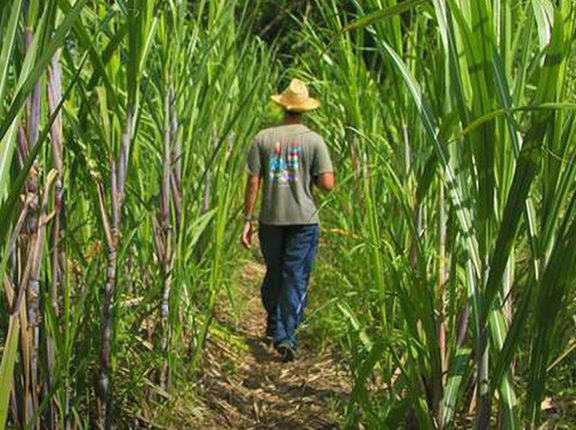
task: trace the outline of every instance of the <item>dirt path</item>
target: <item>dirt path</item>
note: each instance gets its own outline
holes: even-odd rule
[[[321,351],[304,332],[300,337],[300,347],[297,360],[292,363],[282,363],[273,348],[265,343],[262,337],[264,330],[264,312],[261,307],[257,286],[263,277],[264,267],[254,263],[247,263],[242,276],[239,303],[244,303],[239,324],[233,331],[234,341],[227,342],[223,339],[209,339],[206,354],[207,359],[202,382],[206,404],[209,408],[209,422],[203,423],[202,428],[235,429],[337,429],[336,408],[346,402],[350,389],[348,376],[337,364],[337,360],[329,350]],[[235,326],[227,311],[218,317],[222,326]]]

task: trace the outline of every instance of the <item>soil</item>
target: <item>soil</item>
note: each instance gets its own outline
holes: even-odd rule
[[[339,364],[338,359],[329,347],[322,347],[314,339],[314,333],[308,333],[305,327],[299,336],[300,345],[297,359],[290,363],[282,363],[276,351],[263,338],[265,327],[265,315],[261,305],[258,287],[264,275],[264,266],[254,263],[247,263],[241,275],[237,301],[243,305],[236,323],[229,309],[219,309],[216,315],[221,327],[233,327],[229,336],[211,336],[208,340],[205,353],[206,359],[201,384],[203,389],[204,405],[208,409],[199,428],[208,429],[327,429],[338,429],[338,411],[347,401],[351,389],[349,376]]]

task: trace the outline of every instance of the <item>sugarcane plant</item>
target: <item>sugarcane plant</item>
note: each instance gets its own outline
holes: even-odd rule
[[[54,138],[61,124],[59,115],[62,105],[62,92],[59,82],[59,69],[57,52],[71,27],[77,19],[85,2],[79,2],[67,15],[58,21],[56,5],[37,1],[27,2],[17,1],[2,7],[2,23],[6,38],[2,48],[2,68],[0,97],[4,101],[13,79],[16,79],[16,90],[7,110],[2,102],[2,162],[1,169],[3,201],[1,214],[6,222],[3,234],[2,275],[10,316],[8,337],[11,341],[3,354],[1,367],[3,384],[0,409],[0,425],[4,426],[8,411],[8,401],[12,404],[11,412],[13,421],[23,426],[40,427],[41,403],[48,403],[45,412],[47,422],[56,422],[59,416],[49,395],[54,385],[53,372],[40,370],[46,367],[53,370],[52,344],[49,339],[47,355],[40,348],[42,338],[51,339],[52,333],[42,327],[40,278],[47,238],[47,225],[54,216],[52,209],[52,191],[63,168],[55,160],[56,170],[48,164],[44,170],[36,158],[52,128],[54,152],[58,152],[58,143]],[[48,111],[43,110],[43,99],[47,96],[46,69],[51,62],[53,70],[49,74],[51,104]],[[18,172],[17,178],[12,182],[9,174],[14,153]],[[9,230],[13,217],[17,218],[13,230]],[[21,194],[21,204],[15,203]],[[15,363],[20,352],[18,368]],[[44,114],[48,114],[48,120],[43,120]]]
[[[242,168],[242,151],[258,124],[259,102],[268,90],[268,69],[258,65],[270,61],[269,51],[247,31],[236,38],[236,25],[248,30],[252,12],[247,4],[231,7],[226,3],[146,2],[56,2],[20,0],[1,6],[2,48],[0,62],[0,179],[0,196],[2,251],[0,260],[4,296],[0,303],[8,312],[0,327],[6,330],[0,369],[0,429],[6,424],[41,428],[110,427],[127,418],[125,406],[149,399],[149,391],[165,394],[173,372],[194,373],[200,363],[202,346],[209,333],[216,297],[231,289],[222,287],[235,249],[229,245],[236,232],[229,227],[241,197],[240,184],[232,179]],[[254,82],[240,79],[239,72],[257,77]],[[207,190],[213,207],[205,207]],[[254,110],[249,114],[239,115],[245,107]]]
[[[127,32],[127,59],[125,80],[126,98],[123,118],[117,118],[117,123],[124,123],[120,132],[118,127],[111,128],[108,142],[109,176],[109,207],[106,202],[105,188],[102,182],[97,182],[100,211],[108,248],[106,279],[102,304],[102,323],[100,369],[98,384],[98,397],[99,427],[110,427],[109,380],[111,353],[113,338],[113,302],[117,280],[119,242],[121,237],[121,219],[125,198],[126,182],[128,173],[130,156],[137,131],[136,123],[140,106],[139,94],[140,80],[155,32],[158,18],[155,14],[156,1],[148,1],[137,4],[133,1],[128,1],[125,6]],[[107,115],[106,101],[101,108],[103,115]],[[112,96],[119,102],[117,95]]]
[[[325,34],[307,28],[305,35],[324,51],[323,81],[373,95],[382,94],[381,102],[371,101],[354,108],[355,97],[335,97],[325,123],[318,122],[347,151],[357,144],[368,164],[365,192],[349,196],[347,207],[365,207],[359,220],[333,215],[356,257],[343,266],[351,284],[350,265],[364,257],[375,279],[385,276],[378,288],[362,290],[361,296],[377,298],[372,313],[381,327],[370,337],[372,320],[357,315],[354,297],[338,306],[358,333],[364,356],[356,354],[354,401],[370,420],[394,422],[402,414],[408,426],[443,428],[465,422],[473,411],[477,428],[486,428],[496,420],[506,429],[539,424],[547,367],[565,343],[563,317],[570,313],[570,286],[574,276],[574,256],[565,246],[574,224],[573,199],[574,105],[570,103],[568,65],[573,58],[575,10],[569,3],[527,2],[386,1],[356,2],[357,19],[336,14],[336,2],[316,3],[324,10]],[[370,376],[383,376],[389,402],[378,411],[368,388]],[[329,119],[345,108],[353,140],[338,136]],[[355,163],[345,160],[345,171],[356,171]],[[518,380],[519,369],[528,373],[527,381]],[[379,267],[371,254],[379,255],[383,265]],[[529,358],[521,352],[526,343],[530,349]],[[311,72],[318,63],[316,57],[310,63]],[[350,407],[350,420],[358,417]],[[390,214],[402,215],[392,222]]]
[[[160,102],[155,108],[162,113],[162,117],[158,118],[158,130],[162,130],[162,137],[157,140],[162,143],[158,151],[161,155],[160,201],[158,214],[153,216],[153,222],[155,251],[159,266],[161,284],[160,317],[160,351],[163,357],[159,378],[160,388],[166,389],[170,381],[168,352],[171,339],[171,331],[169,319],[170,309],[170,296],[172,285],[174,262],[182,209],[182,135],[179,129],[178,110],[174,83],[177,79],[178,71],[177,63],[186,41],[185,35],[186,11],[185,6],[173,4],[171,9],[164,14],[158,30],[159,47],[158,51],[160,58],[158,62],[162,67],[158,74],[159,80],[153,84],[159,95],[154,99]]]

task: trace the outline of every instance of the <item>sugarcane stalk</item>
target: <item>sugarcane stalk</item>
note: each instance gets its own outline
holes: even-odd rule
[[[20,339],[21,341],[25,339],[24,330],[22,324],[27,325],[26,312],[26,306],[22,298],[24,294],[24,289],[20,289],[19,291],[15,291],[13,282],[8,275],[5,275],[3,284],[6,298],[9,308],[9,314],[14,317],[18,318],[20,323]],[[11,406],[11,412],[13,423],[22,427],[24,426],[25,414],[18,401],[17,388],[21,386],[21,382],[15,373],[13,376],[13,388],[11,392],[10,402]]]
[[[175,209],[177,227],[180,219],[179,213],[181,202],[180,190],[178,186],[181,178],[180,147],[175,95],[171,86],[164,103],[165,126],[164,141],[164,154],[161,190],[161,202],[160,209],[162,248],[159,257],[161,264],[161,272],[163,284],[160,313],[161,327],[161,352],[163,356],[163,362],[160,374],[160,385],[164,390],[170,385],[169,353],[169,347],[171,339],[171,331],[169,322],[170,304],[170,296],[172,285],[172,272],[174,257],[174,234],[171,225],[171,206]]]
[[[180,188],[180,183],[178,180],[176,175],[173,172],[170,177],[170,182],[172,194],[172,201],[174,205],[175,219],[176,229],[178,229],[181,223],[182,204],[182,200]]]
[[[172,236],[170,230],[164,231],[167,246],[164,258],[162,262],[163,270],[163,286],[161,308],[161,329],[162,333],[161,350],[163,357],[163,362],[160,377],[160,388],[165,389],[170,385],[170,374],[168,353],[171,337],[171,331],[169,322],[170,300],[170,295],[172,284],[171,270],[172,268],[172,246],[170,242],[172,241]]]
[[[28,216],[28,212],[31,204],[32,204],[33,200],[32,196],[27,195],[23,197],[23,207],[21,212],[18,218],[12,233],[10,240],[10,253],[12,254],[15,250],[16,244]]]
[[[120,156],[118,164],[117,197],[116,217],[117,219],[116,223],[119,227],[120,223],[121,209],[123,205],[125,197],[125,186],[127,173],[128,161],[130,152],[131,140],[134,117],[134,106],[129,103],[127,110],[126,122],[123,133],[120,150]]]
[[[55,314],[58,315],[57,291],[60,284],[63,273],[60,272],[60,267],[64,260],[64,250],[60,247],[61,233],[61,217],[63,214],[63,182],[64,178],[63,155],[63,144],[62,115],[59,111],[51,127],[50,133],[52,142],[53,162],[58,175],[55,186],[54,207],[55,213],[52,238],[53,239],[52,250],[52,272],[51,295],[52,304]],[[53,57],[49,73],[48,100],[50,115],[54,112],[62,99],[61,68],[58,53]]]
[[[162,241],[164,246],[163,252],[159,257],[161,268],[161,278],[163,283],[160,310],[161,334],[161,352],[163,356],[163,363],[161,368],[159,381],[162,389],[166,388],[168,381],[168,359],[167,354],[170,336],[168,319],[169,315],[169,300],[171,284],[169,269],[169,262],[171,249],[170,220],[170,204],[171,148],[171,132],[170,109],[170,95],[166,94],[164,102],[164,139],[163,162],[160,191],[160,221]]]
[[[29,324],[30,357],[29,384],[27,388],[27,408],[26,425],[32,426],[32,420],[39,403],[38,399],[39,385],[39,371],[38,362],[40,334],[39,329],[40,314],[39,309],[39,263],[37,268],[32,266],[30,279],[26,286],[27,294],[27,309]],[[28,115],[26,140],[22,139],[21,143],[24,160],[28,155],[28,151],[34,148],[39,137],[41,102],[41,92],[40,81],[37,81],[28,100]],[[31,206],[27,222],[27,233],[29,237],[29,252],[34,250],[39,241],[39,205],[38,186],[39,164],[35,162],[27,182],[27,191],[33,198],[34,202]],[[28,51],[31,47],[34,33],[28,26],[25,30],[25,46]],[[34,263],[34,253],[26,257]],[[38,418],[33,426],[39,428]]]
[[[110,428],[111,423],[110,396],[110,385],[109,376],[111,369],[110,359],[113,334],[113,316],[112,311],[115,288],[117,280],[118,246],[121,224],[121,212],[124,201],[124,193],[127,167],[131,141],[131,132],[133,124],[134,108],[130,103],[127,109],[127,115],[122,137],[119,160],[117,161],[111,156],[110,161],[111,204],[112,212],[111,230],[106,232],[108,243],[107,272],[102,305],[102,319],[101,342],[100,367],[97,389],[98,397],[98,428]],[[106,217],[102,219],[105,227],[110,225]],[[101,213],[106,215],[106,208],[101,206]],[[100,198],[100,205],[104,205],[104,199]]]
[[[100,361],[100,370],[98,382],[98,424],[99,428],[108,428],[109,418],[109,379],[111,348],[111,344],[113,324],[111,311],[114,288],[116,280],[118,231],[117,226],[118,219],[117,210],[117,191],[115,169],[115,164],[112,162],[111,171],[111,184],[112,194],[111,198],[113,210],[113,221],[111,227],[107,218],[104,198],[103,193],[103,186],[99,183],[100,208],[108,247],[106,280],[103,297],[102,312],[101,348]]]
[[[117,167],[116,161],[111,157],[110,160],[110,186],[111,196],[110,200],[112,216],[112,228],[117,229],[120,223],[120,201],[118,188]]]
[[[476,352],[477,370],[476,393],[476,430],[483,430],[489,427],[491,404],[490,406],[489,385],[488,375],[489,367],[489,356],[488,333],[487,329],[484,327],[479,335],[481,348]]]
[[[6,387],[2,387],[3,390],[9,389],[10,391],[8,402],[9,406],[5,403],[1,407],[8,407],[8,410],[3,411],[4,415],[0,420],[0,428],[4,428],[6,416],[10,413],[14,424],[22,424],[19,414],[19,406],[17,396],[17,390],[19,386],[19,379],[14,371],[14,367],[12,365],[11,373],[12,381],[11,388]],[[12,280],[8,274],[4,273],[2,276],[2,282],[6,300],[8,307],[8,314],[10,318],[19,318],[20,307],[16,307],[17,302],[16,298],[17,294],[15,290]],[[0,359],[0,369],[4,363],[4,356],[5,352],[4,351]],[[21,327],[17,326],[16,331],[21,336],[22,331]],[[4,345],[4,349],[7,349],[8,340]],[[25,308],[23,310],[25,313]]]
[[[34,208],[39,197],[37,193],[28,196],[32,207],[39,215],[35,224],[36,228],[30,239],[27,253],[26,266],[22,275],[18,302],[26,291],[27,324],[22,324],[23,338],[22,348],[24,368],[25,390],[24,394],[26,413],[24,421],[25,425],[39,428],[40,424],[38,418],[34,423],[32,420],[38,406],[38,396],[40,389],[38,369],[39,323],[39,281],[45,238],[46,225],[52,216],[48,211],[49,195],[57,176],[57,172],[53,170],[48,173],[40,207]],[[37,176],[39,172],[35,171],[31,174]]]
[[[51,260],[52,276],[50,288],[51,304],[55,315],[59,316],[58,295],[58,290],[63,280],[64,272],[59,269],[65,265],[65,253],[61,244],[63,208],[63,184],[64,178],[63,155],[63,148],[62,113],[58,112],[50,130],[53,158],[53,163],[57,173],[54,197],[54,219],[52,231],[52,253]],[[48,74],[48,103],[50,116],[56,110],[62,99],[61,67],[58,54],[54,54]],[[51,376],[55,367],[55,348],[52,340],[48,334],[47,339],[47,363],[49,371],[47,375],[47,383],[45,389],[52,386]],[[51,424],[53,428],[57,427],[58,419],[57,413],[58,409],[54,401],[50,401],[48,412],[52,420]],[[69,411],[64,409],[65,428],[69,428]],[[68,404],[69,390],[66,386],[65,391],[66,404]]]
[[[467,334],[471,311],[471,307],[469,303],[466,303],[464,308],[461,313],[458,319],[457,325],[456,336],[456,341],[455,345],[457,349],[461,347],[464,343]]]
[[[109,417],[110,413],[108,401],[109,401],[109,380],[111,349],[111,344],[113,325],[111,310],[115,283],[116,283],[117,258],[117,240],[118,234],[116,228],[111,232],[112,240],[108,247],[108,252],[107,277],[104,292],[102,310],[103,324],[101,336],[102,346],[101,345],[99,387],[99,424],[101,428],[109,428]]]
[[[28,145],[25,128],[21,124],[18,128],[17,141],[17,149],[18,163],[20,168],[24,167],[25,161],[28,157]]]
[[[40,128],[41,95],[41,88],[40,79],[35,84],[29,99],[29,106],[28,135],[28,141],[30,145],[30,148],[33,148],[37,142],[39,134]],[[30,27],[25,30],[25,40],[27,51],[31,46],[34,33]]]
[[[29,367],[30,361],[29,356],[27,312],[25,301],[23,299],[26,289],[23,287],[28,278],[26,275],[31,270],[30,265],[30,261],[27,261],[26,267],[20,278],[20,290],[15,294],[10,278],[6,275],[4,279],[4,284],[7,302],[11,304],[11,312],[19,314],[20,322],[20,350],[22,366],[22,378],[18,378],[15,374],[13,386],[15,387],[11,394],[11,409],[14,423],[18,423],[22,428],[26,420],[26,410],[28,402],[24,401],[25,407],[20,407],[16,393],[21,392],[25,399],[28,399],[29,375]],[[30,207],[35,201],[35,197],[28,193],[22,195],[23,206],[13,229],[9,242],[9,251],[11,258],[12,266],[17,268],[17,245],[20,237],[22,242],[27,237],[22,232],[28,219]],[[18,391],[16,387],[21,387]]]
[[[30,342],[30,361],[28,395],[29,401],[28,413],[26,423],[29,426],[37,406],[38,368],[39,332],[39,284],[35,275],[29,277],[26,287],[27,293],[27,314],[29,322],[28,331],[28,338]],[[37,185],[36,179],[30,179],[29,182],[30,193],[34,202],[31,206],[29,213],[28,226],[30,232],[29,251],[28,259],[33,265],[34,261],[34,250],[38,241],[38,224],[36,220],[36,216],[39,208],[36,184]],[[31,173],[31,178],[37,178],[37,169]],[[32,265],[31,273],[35,274],[34,266]]]
[[[203,195],[202,206],[202,213],[205,213],[209,211],[210,207],[211,185],[210,171],[208,167],[208,169],[205,175],[205,183]]]

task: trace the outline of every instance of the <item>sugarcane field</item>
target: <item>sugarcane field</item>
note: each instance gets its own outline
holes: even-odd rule
[[[0,2],[0,429],[61,430],[159,429],[210,430],[452,430],[576,430],[576,0],[9,0]]]

